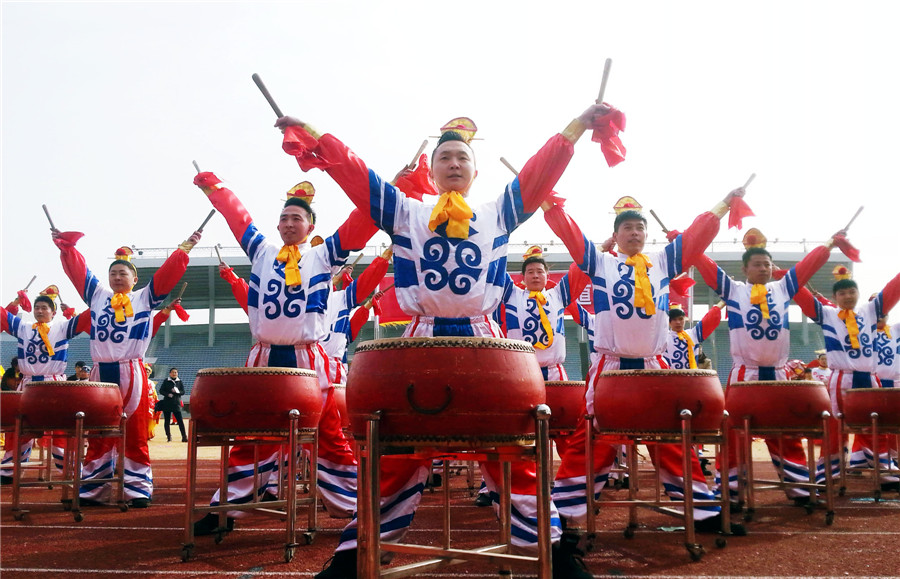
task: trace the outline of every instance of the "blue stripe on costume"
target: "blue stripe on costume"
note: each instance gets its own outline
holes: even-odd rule
[[[148,285],[149,297],[149,305],[151,309],[155,308],[161,304],[168,294],[161,294],[159,295],[156,293],[154,280],[152,278]]]
[[[792,267],[785,276],[787,287],[788,295],[792,298],[799,291],[799,287],[797,281],[796,268]],[[787,311],[787,308],[784,309]]]
[[[394,280],[396,288],[404,288],[417,286],[418,282],[415,265],[412,261],[401,257],[395,254],[393,258],[394,272]]]
[[[682,256],[682,235],[678,235],[674,241],[668,244],[665,249],[665,253],[667,257],[667,276],[670,278],[675,277],[683,271]]]
[[[7,311],[6,313],[7,319],[7,323],[12,334],[17,334],[22,320],[11,313]]]
[[[97,364],[99,371],[100,382],[108,382],[117,384],[121,384],[120,367],[118,362],[98,362]]]
[[[474,331],[469,318],[446,318],[434,317],[433,337],[474,337]]]
[[[507,260],[506,255],[496,260],[491,261],[488,267],[486,279],[486,284],[502,287],[506,284],[506,264]]]
[[[278,367],[297,368],[298,366],[295,348],[293,345],[271,345],[269,357],[266,366],[271,367]]]
[[[258,249],[264,238],[258,231],[253,222],[251,222],[245,231],[240,241],[240,244],[242,248],[251,260],[253,260]]]
[[[342,246],[339,234],[340,233],[336,232],[325,240],[325,244],[328,251],[328,256],[330,265],[335,266],[343,265],[346,261],[349,255],[349,250],[345,250]]]
[[[393,235],[398,194],[396,189],[392,186],[384,183],[378,175],[373,171],[369,169],[370,203],[370,215],[378,227],[390,235]]]
[[[92,298],[99,284],[99,281],[97,277],[93,275],[90,269],[86,269],[85,286],[82,293],[86,303],[90,304]]]
[[[307,303],[306,312],[312,312],[319,313],[324,312],[327,306],[329,291],[326,287],[325,289],[318,290],[309,294],[307,298]]]

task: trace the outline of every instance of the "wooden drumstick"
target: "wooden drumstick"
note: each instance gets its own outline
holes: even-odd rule
[[[35,281],[37,276],[35,275],[33,275],[33,276],[26,286],[24,287],[22,291],[27,291],[31,284]]]
[[[184,282],[181,287],[179,291],[177,296],[175,297],[173,301],[180,299],[183,295],[187,285],[187,282]]]
[[[500,160],[507,168],[517,176],[518,176],[519,172],[504,158],[506,157],[501,157]]]
[[[280,118],[284,116],[282,112],[274,100],[263,82],[261,78],[258,74],[254,73],[251,77],[275,113],[278,118]]]
[[[362,251],[356,258],[352,265],[350,267],[351,272],[359,262],[363,256]],[[332,281],[334,282],[341,278],[343,267],[338,272],[338,273],[333,276]]]
[[[219,260],[220,264],[224,264],[225,263],[222,258],[220,251],[220,244],[216,244],[214,247],[216,253]]]
[[[864,208],[864,206],[860,206],[859,208],[851,219],[848,223],[843,229],[843,231],[847,231],[852,224],[856,219],[862,211]]]
[[[755,173],[752,173],[742,188],[745,189],[751,184],[754,179],[755,179],[756,175]]]
[[[198,231],[202,232],[204,228],[213,216],[215,215],[216,211],[215,209],[214,209],[210,211],[210,212],[197,230]]]
[[[46,204],[42,204],[42,207],[45,214],[49,222],[52,231],[57,231],[57,229],[54,224],[50,215],[47,207]]]
[[[198,174],[202,172],[201,171],[197,162],[195,161],[197,160],[193,160],[192,162],[195,169]]]
[[[410,163],[406,166],[411,170],[415,168],[420,155],[422,154],[428,143],[428,139],[424,139],[420,147]]]
[[[612,61],[610,58],[607,58],[605,62],[600,88],[598,96],[596,100],[596,104],[602,104],[610,72]]]
[[[667,229],[653,209],[650,209],[650,213],[654,218],[660,226],[664,233],[668,234],[670,230]]]

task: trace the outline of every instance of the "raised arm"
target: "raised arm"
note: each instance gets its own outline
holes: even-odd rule
[[[823,304],[819,302],[807,288],[804,286],[799,288],[793,297],[796,304],[800,307],[803,314],[818,323],[822,321],[822,310]]]
[[[328,256],[332,266],[344,265],[350,251],[362,250],[378,230],[369,215],[358,209],[354,209],[337,231],[325,240],[325,245],[328,250]]]
[[[5,332],[11,335],[15,336],[19,325],[21,323],[21,319],[17,317],[11,312],[1,306],[0,307],[0,331]]]
[[[352,315],[350,321],[350,341],[352,342],[358,335],[361,330],[369,319],[369,308],[364,304],[357,308]]]
[[[721,311],[725,306],[725,302],[721,301],[709,309],[708,313],[705,315],[697,325],[697,333],[701,341],[705,340],[713,333],[720,323],[722,318]]]
[[[189,262],[188,253],[199,240],[201,235],[199,231],[194,233],[171,254],[153,276],[149,285],[151,296],[152,307],[159,305],[172,290],[185,273]]]
[[[361,304],[377,287],[386,274],[390,264],[389,260],[392,252],[389,247],[382,255],[375,258],[357,279],[353,281],[348,289],[352,292],[353,300],[353,304]]]
[[[234,297],[244,311],[248,313],[248,285],[246,281],[236,275],[232,268],[223,263],[219,263],[219,269],[220,277],[229,283]]]
[[[732,280],[723,269],[718,266],[712,259],[702,253],[695,259],[693,264],[701,275],[705,283],[723,299],[727,301],[730,295]]]
[[[223,186],[221,180],[211,172],[201,172],[194,177],[194,184],[200,187],[214,207],[226,220],[235,238],[247,255],[253,258],[253,253],[258,246],[258,231],[245,207],[231,190]]]
[[[879,317],[888,314],[900,299],[900,274],[899,274],[889,281],[885,288],[881,291],[879,296],[881,301],[881,311],[879,312]]]
[[[66,338],[71,339],[81,333],[90,333],[91,325],[91,319],[90,310],[88,308],[77,316],[67,321],[67,327]]]
[[[89,304],[95,291],[99,284],[99,279],[87,268],[84,256],[76,249],[75,244],[84,235],[77,232],[61,232],[54,230],[52,234],[53,243],[59,248],[62,265],[64,271],[84,301]]]

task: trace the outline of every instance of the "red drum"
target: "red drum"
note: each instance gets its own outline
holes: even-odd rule
[[[191,417],[198,430],[208,432],[226,432],[283,433],[289,429],[289,412],[293,409],[300,411],[299,428],[316,428],[321,415],[322,399],[317,377],[315,371],[304,369],[270,367],[236,368],[209,368],[198,371],[191,394],[190,405]]]
[[[85,429],[113,429],[119,427],[123,409],[123,402],[119,386],[113,383],[82,381],[39,381],[26,384],[21,402],[21,411],[23,423],[27,428],[41,428],[45,430],[60,429],[71,429],[75,427],[75,414],[81,412],[85,413],[83,424]]]
[[[822,412],[831,410],[831,404],[827,388],[821,381],[788,380],[786,381],[763,381],[737,382],[729,385],[726,392],[726,407],[732,421],[742,422],[745,416],[751,416],[750,428],[773,428],[822,429]]]
[[[860,388],[847,390],[842,393],[844,421],[852,427],[865,427],[871,425],[871,412],[878,412],[878,422],[879,428],[883,427],[893,429],[900,428],[900,388]]]
[[[350,425],[349,415],[347,411],[346,390],[346,385],[342,384],[334,384],[334,398],[341,420],[341,425],[342,429],[347,429]]]
[[[692,431],[720,431],[725,405],[723,391],[716,372],[708,370],[681,370],[659,369],[655,370],[621,370],[602,372],[597,378],[595,389],[594,411],[597,428],[601,433],[618,431],[631,432],[682,432],[681,411],[687,409],[692,413]]]
[[[551,416],[549,422],[550,432],[574,431],[580,422],[584,421],[586,385],[584,381],[549,381],[545,382],[547,404],[551,409]]]
[[[365,438],[367,416],[381,410],[380,437],[388,441],[454,442],[471,441],[516,443],[533,440],[535,431],[533,412],[536,406],[545,403],[544,381],[532,347],[524,342],[506,339],[467,337],[395,338],[363,342],[356,349],[348,375],[347,401],[353,435],[358,439]]]
[[[0,431],[12,431],[15,427],[15,421],[20,409],[21,401],[23,395],[23,391],[2,391],[0,394]]]

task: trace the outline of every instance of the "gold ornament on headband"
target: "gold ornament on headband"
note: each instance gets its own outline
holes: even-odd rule
[[[41,291],[39,295],[48,297],[53,300],[56,300],[59,294],[58,286],[54,285],[51,285]]]
[[[671,302],[669,306],[669,311],[676,310],[683,310],[682,305],[674,302]]]
[[[833,276],[836,281],[852,279],[852,273],[845,265],[839,265],[834,267],[832,271]]]
[[[321,236],[317,235],[310,240],[310,244],[312,247],[316,247],[324,243],[324,239]]]
[[[473,121],[467,117],[460,117],[451,120],[441,127],[440,131],[442,135],[448,131],[452,131],[456,132],[462,136],[465,143],[468,144],[473,140],[478,128]]]
[[[133,254],[133,250],[127,246],[123,246],[115,250],[114,259],[126,261],[131,262]]]
[[[526,260],[530,258],[535,257],[541,258],[543,254],[542,248],[537,245],[529,247],[523,255],[523,259]]]
[[[315,194],[315,188],[310,182],[304,181],[291,188],[287,193],[287,200],[295,198],[305,201],[307,204],[311,205]]]
[[[635,199],[629,196],[623,196],[617,201],[613,207],[614,211],[618,215],[626,211],[634,211],[640,213],[642,209],[642,205]]]
[[[758,228],[750,228],[745,234],[742,240],[743,245],[745,249],[756,248],[765,248],[767,244],[767,238]]]

